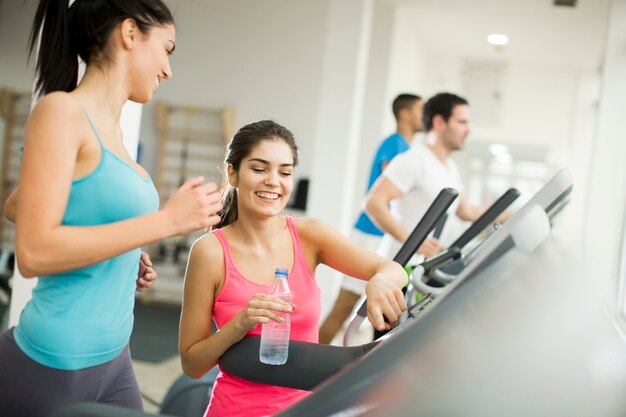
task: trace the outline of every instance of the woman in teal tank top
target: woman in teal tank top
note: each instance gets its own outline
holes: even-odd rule
[[[228,146],[224,166],[226,187],[220,229],[199,238],[193,245],[186,272],[179,346],[183,371],[191,377],[199,378],[216,364],[224,352],[247,335],[260,333],[261,323],[279,319],[275,311],[291,311],[291,339],[314,343],[318,341],[318,326],[321,307],[320,293],[313,272],[320,263],[342,272],[367,281],[368,317],[378,330],[390,329],[406,306],[401,289],[406,284],[406,273],[399,264],[381,257],[355,244],[321,221],[310,218],[292,218],[281,214],[293,191],[293,173],[298,161],[297,148],[293,135],[288,129],[272,121],[264,120],[244,126],[233,137]],[[226,416],[245,417],[273,415],[305,396],[307,392],[251,382],[222,371],[217,377],[206,417]],[[275,268],[288,268],[288,281],[293,294],[293,306],[275,296],[267,294],[273,282]],[[220,331],[211,334],[213,320]]]
[[[133,324],[135,286],[146,286],[155,277],[148,260],[140,264],[140,247],[167,237],[209,228],[219,221],[220,199],[216,185],[195,177],[184,183],[160,209],[156,190],[148,173],[130,157],[123,144],[119,121],[123,105],[129,100],[144,103],[150,100],[161,82],[172,77],[169,58],[175,47],[175,30],[171,13],[161,0],[76,0],[68,8],[68,0],[41,0],[32,26],[30,51],[37,51],[37,91],[42,97],[27,121],[16,213],[16,254],[20,271],[24,277],[40,277],[31,298],[23,311],[17,326],[0,335],[0,414],[10,416],[46,416],[59,407],[78,402],[106,402],[141,409],[141,402],[128,351],[128,343]],[[78,85],[78,56],[87,64],[84,76]],[[40,27],[42,37],[36,50]]]

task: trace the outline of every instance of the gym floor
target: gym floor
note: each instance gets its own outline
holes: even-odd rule
[[[138,299],[135,306],[135,322],[130,343],[131,353],[135,370],[144,402],[144,409],[149,412],[157,412],[162,401],[169,388],[182,373],[179,358],[177,345],[178,337],[178,328],[180,313],[180,306],[156,302],[145,303]]]

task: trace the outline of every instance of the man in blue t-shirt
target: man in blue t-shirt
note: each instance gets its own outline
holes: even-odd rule
[[[416,133],[422,130],[422,111],[423,101],[419,96],[411,94],[400,94],[393,100],[392,109],[397,125],[396,132],[382,141],[375,154],[367,187],[367,192],[378,178],[384,169],[396,155],[408,150]],[[330,343],[353,309],[356,303],[364,293],[366,282],[345,275],[342,280],[342,285],[336,303],[320,328],[320,343]],[[376,251],[384,233],[378,229],[363,210],[359,216],[352,232],[351,240],[356,243],[374,252]]]

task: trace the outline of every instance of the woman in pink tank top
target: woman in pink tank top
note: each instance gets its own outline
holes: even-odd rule
[[[227,186],[224,192],[224,204],[219,229],[198,239],[192,247],[186,274],[179,346],[183,371],[189,376],[198,378],[215,366],[224,352],[247,335],[260,334],[262,323],[278,319],[275,311],[291,312],[291,340],[317,342],[321,303],[319,290],[313,272],[320,262],[345,274],[369,281],[366,288],[368,299],[368,317],[376,329],[385,330],[395,323],[405,306],[401,288],[406,282],[406,274],[401,266],[365,250],[322,222],[311,218],[293,218],[282,215],[293,188],[293,171],[298,162],[297,149],[292,133],[284,127],[272,121],[260,121],[241,127],[229,144],[224,163]],[[221,371],[216,380],[211,400],[205,416],[268,416],[279,412],[305,396],[309,392],[251,382]],[[288,282],[293,294],[293,305],[289,304],[267,293],[273,281],[275,268],[289,268]],[[218,331],[211,334],[211,321],[216,323]]]

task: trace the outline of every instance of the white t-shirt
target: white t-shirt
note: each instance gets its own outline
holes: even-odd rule
[[[390,206],[391,215],[409,232],[413,230],[441,190],[444,188],[449,187],[461,192],[462,186],[460,175],[456,163],[449,157],[444,165],[428,147],[421,143],[417,143],[406,152],[395,157],[383,172],[384,176],[403,192],[402,196],[391,201]],[[399,242],[389,234],[385,233],[377,253],[391,260],[401,247],[403,242]],[[455,214],[458,206],[458,197],[448,210],[449,215]]]

